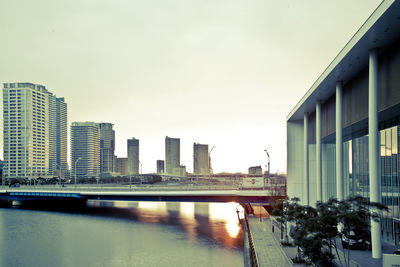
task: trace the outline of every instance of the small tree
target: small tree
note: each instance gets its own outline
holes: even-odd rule
[[[360,196],[354,196],[339,202],[340,207],[339,212],[339,219],[342,226],[342,234],[349,236],[351,231],[356,229],[363,232],[367,232],[369,231],[371,219],[375,221],[380,221],[380,214],[382,211],[386,211],[389,209],[384,205],[376,202],[372,202],[367,198]],[[347,253],[347,257],[345,257],[345,262],[349,265],[350,252],[350,248],[348,248]]]
[[[378,203],[374,203],[363,197],[359,196],[355,196],[342,201],[338,201],[332,198],[326,202],[317,202],[316,207],[305,206],[299,205],[299,198],[286,199],[275,204],[271,215],[278,216],[277,220],[282,223],[292,222],[295,226],[295,230],[289,234],[293,239],[296,246],[301,249],[308,259],[318,266],[332,266],[332,261],[337,258],[341,266],[343,266],[338,249],[337,240],[341,237],[342,233],[348,236],[351,231],[356,229],[367,232],[371,218],[374,220],[379,220],[379,213],[383,210],[388,210],[385,206]],[[344,265],[349,267],[349,250],[344,260]],[[297,258],[300,258],[299,249]]]

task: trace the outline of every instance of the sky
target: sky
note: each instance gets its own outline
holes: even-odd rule
[[[319,76],[381,2],[377,0],[249,0],[158,0],[148,1],[126,0],[71,0],[67,1],[47,0],[0,0],[0,82],[28,82],[41,84],[68,103],[68,124],[75,121],[113,122],[116,135],[116,155],[124,158],[127,154],[127,139],[134,137],[140,139],[140,158],[144,173],[156,172],[156,160],[165,158],[165,136],[181,139],[181,164],[186,166],[189,172],[193,171],[193,142],[216,146],[211,153],[213,172],[246,172],[250,166],[265,166],[267,162],[266,148],[270,155],[271,172],[286,173],[286,117]],[[1,146],[3,138],[0,132]]]

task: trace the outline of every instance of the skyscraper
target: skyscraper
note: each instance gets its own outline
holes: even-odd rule
[[[58,98],[50,93],[49,94],[49,129],[50,127],[49,136],[49,175],[60,175],[60,177],[64,177],[68,169],[67,156],[68,152],[67,149],[67,103],[64,102],[64,98]]]
[[[98,124],[93,122],[73,122],[71,125],[71,176],[84,177],[98,177],[100,172],[100,132]]]
[[[114,161],[115,139],[115,132],[113,129],[113,124],[109,123],[98,123],[98,125],[100,132],[100,173],[110,173],[115,171]]]
[[[127,142],[128,166],[129,174],[138,174],[139,172],[139,140],[133,137],[132,139],[128,139]]]
[[[193,148],[193,154],[194,174],[202,174],[202,175],[210,173],[209,162],[208,145],[196,143],[194,143]]]
[[[66,131],[57,131],[57,125],[61,126],[67,121],[67,108],[63,98],[56,98],[52,93],[47,90],[45,86],[31,83],[3,83],[3,118],[4,158],[5,163],[4,174],[7,177],[46,177],[53,176],[57,167],[57,159],[60,158],[59,165],[60,169],[64,163],[66,171],[66,156],[65,152],[66,146]],[[61,112],[57,114],[57,101],[58,99],[63,107]]]
[[[166,168],[165,170],[167,174],[172,175],[179,175],[180,171],[179,169],[180,167],[180,139],[178,138],[171,138],[167,136],[166,135],[165,142],[165,162]]]

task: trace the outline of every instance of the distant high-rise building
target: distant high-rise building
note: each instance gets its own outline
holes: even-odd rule
[[[128,161],[128,170],[129,174],[138,174],[139,172],[139,140],[133,137],[132,139],[128,139],[127,141]]]
[[[180,139],[178,138],[171,138],[167,136],[166,135],[165,142],[165,162],[166,168],[165,170],[167,174],[172,175],[179,175],[180,171],[179,169],[180,167]]]
[[[115,139],[115,132],[113,129],[113,124],[109,123],[98,123],[98,125],[100,132],[100,173],[110,173],[115,171],[114,165],[114,161]]]
[[[160,174],[165,172],[164,161],[165,160],[157,160],[157,173]]]
[[[56,169],[66,171],[67,163],[65,153],[67,133],[62,130],[62,126],[67,123],[67,107],[63,98],[57,98],[42,85],[30,83],[4,83],[3,86],[3,148],[5,165],[4,170],[5,177],[49,177],[56,174]],[[57,108],[58,105],[63,107],[59,111]]]
[[[123,176],[128,175],[128,158],[117,158],[116,160],[117,164],[116,162],[117,167],[116,171],[123,175]]]
[[[210,172],[209,164],[209,160],[208,145],[196,143],[194,143],[193,148],[193,160],[194,168],[193,170],[194,174],[201,175],[209,174]]]
[[[78,177],[98,177],[100,172],[100,132],[98,124],[93,122],[73,122],[71,126],[71,177],[77,176]]]

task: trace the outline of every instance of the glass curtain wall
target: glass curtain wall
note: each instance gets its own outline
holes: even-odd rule
[[[380,159],[381,191],[382,203],[388,206],[389,210],[387,213],[383,214],[381,227],[383,239],[397,245],[400,244],[400,228],[399,205],[400,186],[399,181],[399,161],[398,157],[399,145],[399,137],[400,135],[399,126],[395,126],[380,131]],[[345,197],[359,195],[369,198],[369,177],[368,154],[368,136],[363,136],[344,142],[343,145],[344,191]]]

